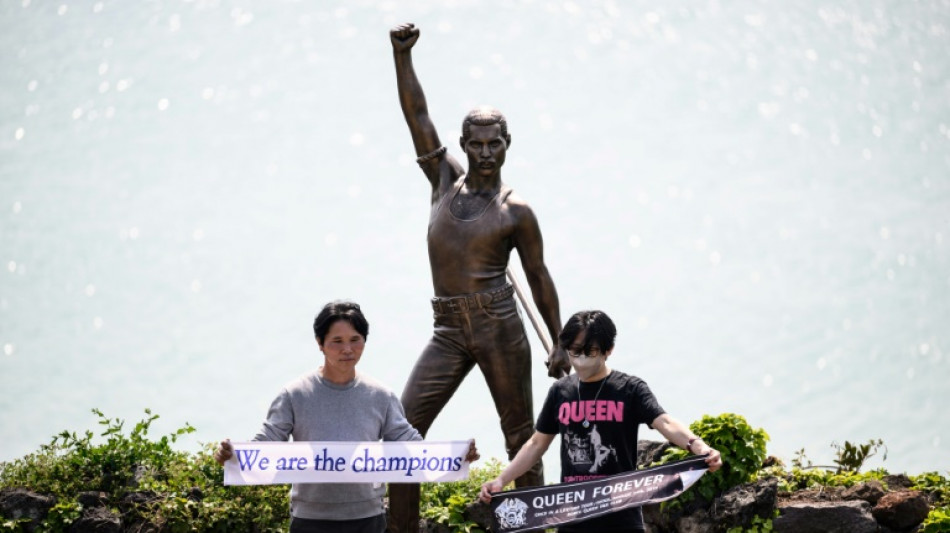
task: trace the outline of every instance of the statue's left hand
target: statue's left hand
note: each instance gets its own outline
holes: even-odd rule
[[[549,377],[556,379],[569,375],[571,371],[571,366],[566,351],[559,346],[555,346],[550,353],[546,362]]]

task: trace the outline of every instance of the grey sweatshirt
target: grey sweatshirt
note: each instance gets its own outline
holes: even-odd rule
[[[370,377],[360,374],[348,384],[338,385],[323,379],[314,371],[286,385],[271,405],[266,420],[253,440],[260,441],[287,441],[291,436],[294,441],[401,441],[422,440],[421,436],[407,421],[400,402],[393,392]],[[364,518],[382,514],[385,485],[380,483],[336,483],[332,484],[301,483],[291,486],[291,515],[307,519],[344,520]]]

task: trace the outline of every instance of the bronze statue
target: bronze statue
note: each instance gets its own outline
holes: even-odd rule
[[[411,373],[401,398],[409,421],[423,436],[471,369],[477,364],[484,376],[499,415],[509,460],[534,433],[529,343],[506,276],[511,249],[517,249],[536,306],[552,339],[557,339],[561,328],[558,294],[543,259],[542,237],[537,220],[530,206],[501,181],[501,171],[511,139],[504,116],[494,108],[480,107],[467,114],[463,122],[460,144],[468,159],[468,173],[442,144],[428,113],[426,100],[412,63],[411,50],[420,36],[413,24],[402,24],[391,30],[399,99],[418,157],[418,162],[431,185],[431,207],[427,241],[433,285],[434,333]],[[418,531],[419,485],[390,485],[390,530],[405,533]],[[571,370],[566,354],[556,346],[547,357],[548,375],[558,378]],[[544,485],[541,461],[515,481],[518,487]]]

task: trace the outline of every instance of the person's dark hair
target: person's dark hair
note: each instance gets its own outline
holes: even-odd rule
[[[337,300],[326,304],[316,317],[313,324],[313,329],[317,340],[322,345],[331,326],[336,322],[342,320],[349,322],[353,327],[365,340],[368,336],[369,325],[358,304],[354,302]]]
[[[602,311],[596,310],[587,310],[575,313],[567,321],[559,335],[558,340],[560,347],[566,350],[570,348],[574,340],[581,332],[585,332],[582,353],[589,354],[592,347],[596,345],[603,354],[613,348],[616,335],[616,327],[608,315]]]
[[[471,135],[471,125],[488,126],[495,124],[499,124],[501,128],[500,137],[507,139],[508,137],[507,121],[505,117],[498,109],[488,106],[481,106],[469,112],[463,120],[462,129],[462,138],[463,142],[469,139]]]

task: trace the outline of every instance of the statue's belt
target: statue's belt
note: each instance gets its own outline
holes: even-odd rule
[[[464,313],[489,304],[494,301],[503,300],[512,297],[514,290],[511,284],[506,284],[505,286],[495,289],[478,293],[461,295],[449,297],[435,297],[431,299],[433,310],[438,313],[448,314],[451,313]]]

